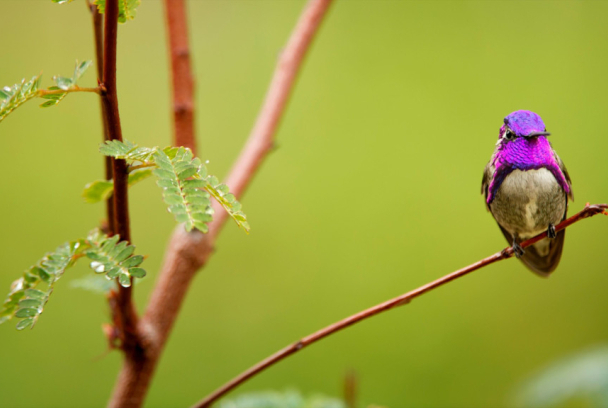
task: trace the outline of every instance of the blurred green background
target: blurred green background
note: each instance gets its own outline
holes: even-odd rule
[[[575,199],[570,214],[589,202],[608,202],[606,115],[608,108],[608,58],[607,1],[344,1],[334,3],[306,60],[277,136],[278,148],[268,158],[242,201],[253,229],[249,237],[230,222],[218,241],[216,254],[193,283],[155,377],[146,405],[150,407],[187,407],[252,364],[297,339],[339,319],[414,288],[506,247],[505,240],[485,207],[479,191],[483,167],[490,158],[504,115],[521,108],[540,113],[573,179]],[[360,401],[394,407],[506,407],[522,381],[563,356],[608,341],[606,290],[608,286],[607,221],[603,216],[570,228],[561,265],[549,280],[539,279],[514,259],[493,265],[399,308],[341,332],[278,364],[239,388],[235,393],[294,387],[306,394],[317,392],[340,397],[345,370],[358,372]],[[85,235],[103,216],[102,205],[85,205],[79,195],[84,184],[101,177],[99,104],[94,94],[69,95],[58,107],[43,110],[31,101],[0,124],[4,160],[0,160],[2,221],[0,285],[4,294],[22,270],[64,241]],[[197,90],[196,122],[201,158],[210,160],[209,171],[225,176],[252,127],[280,51],[305,3],[301,1],[195,1],[188,2]],[[104,297],[69,287],[69,281],[91,273],[83,262],[61,280],[34,331],[16,332],[13,322],[0,327],[0,407],[90,407],[106,405],[122,359],[118,352],[108,353],[100,325],[109,319]],[[0,85],[9,85],[44,70],[44,86],[52,85],[50,76],[71,74],[75,59],[93,59],[91,20],[82,0],[58,7],[49,0],[0,0],[2,50]],[[119,27],[119,104],[125,138],[144,145],[168,145],[171,139],[170,94],[162,2],[143,0],[135,20]],[[146,254],[149,277],[136,287],[136,298],[140,311],[148,300],[173,223],[152,180],[131,189],[132,234],[139,253]],[[82,80],[80,85],[95,86],[93,69]]]

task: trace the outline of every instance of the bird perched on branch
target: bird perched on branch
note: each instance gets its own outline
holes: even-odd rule
[[[568,199],[573,199],[570,177],[565,166],[546,138],[550,135],[539,115],[530,111],[518,110],[505,117],[494,152],[484,171],[482,183],[482,194],[484,194],[487,207],[494,217],[508,242],[512,245],[516,256],[532,271],[544,277],[548,276],[557,266],[560,261],[566,230],[556,232],[554,226],[566,218]],[[548,237],[524,249],[518,244],[544,231],[548,232]]]

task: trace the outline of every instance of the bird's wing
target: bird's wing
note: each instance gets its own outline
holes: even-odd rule
[[[492,160],[490,160],[485,167],[483,175],[481,188],[481,192],[484,196],[484,197],[486,204],[487,210],[490,211],[490,207],[487,203],[488,192],[488,188],[492,178],[492,176],[494,172],[494,167],[492,164]]]
[[[558,155],[557,155],[554,150],[554,156],[558,164],[560,169],[564,175],[569,187],[570,187],[570,191],[568,194],[568,198],[569,198],[573,201],[574,199],[572,189],[572,183],[569,174],[565,165]]]

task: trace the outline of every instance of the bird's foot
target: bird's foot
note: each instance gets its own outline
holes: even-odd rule
[[[525,252],[523,248],[515,241],[514,241],[512,246],[514,251],[515,256],[519,259],[520,258],[524,255]]]
[[[548,228],[547,233],[548,238],[552,239],[556,238],[557,234],[555,227],[553,224],[549,224]]]

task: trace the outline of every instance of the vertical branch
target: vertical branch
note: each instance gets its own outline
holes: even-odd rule
[[[208,260],[212,254],[215,240],[226,219],[225,212],[216,206],[216,213],[208,234],[203,234],[198,231],[186,232],[182,225],[176,228],[166,251],[164,263],[155,286],[145,314],[139,323],[139,330],[146,348],[141,365],[131,364],[127,359],[119,376],[109,407],[138,407],[142,405],[154,372],[190,284],[196,273]],[[246,186],[252,179],[272,145],[280,117],[283,113],[305,55],[332,0],[309,0],[280,58],[262,108],[246,145],[236,162],[228,178],[227,182],[232,192],[238,197],[242,196]],[[167,19],[167,24],[181,23],[182,28],[168,27],[169,34],[178,30],[187,33],[185,15],[181,17]],[[180,8],[172,9],[180,0],[167,1],[167,12],[177,12]],[[184,134],[178,133],[176,124],[176,144],[188,145],[182,138]],[[180,88],[175,81],[174,92],[183,95],[188,94]],[[174,116],[185,121],[181,115]]]
[[[87,0],[86,4],[92,16],[96,57],[96,67],[98,82],[102,80],[103,74],[103,15],[98,12],[97,7],[88,0]],[[113,198],[111,197],[106,200],[106,216],[108,227],[108,232],[113,235],[114,232],[113,222],[114,218],[114,209]],[[104,101],[100,101],[102,118],[103,137],[103,141],[110,140],[108,131],[107,116]],[[104,155],[105,175],[106,180],[110,180],[113,178],[112,161],[111,157]]]
[[[118,293],[111,293],[110,298],[115,326],[118,330],[124,355],[124,368],[119,376],[117,381],[119,390],[129,390],[134,380],[132,375],[125,378],[125,373],[140,373],[144,370],[145,354],[137,328],[137,317],[132,300],[132,288],[119,286]],[[107,0],[105,12],[104,44],[103,82],[105,89],[102,100],[104,104],[108,127],[108,135],[110,140],[122,140],[122,135],[118,107],[116,77],[116,63],[118,16],[118,0]],[[114,233],[119,234],[122,240],[130,241],[127,181],[128,174],[126,161],[122,160],[112,159],[114,187],[113,199],[114,207],[114,219],[113,223]],[[115,393],[109,404],[116,407],[123,406],[138,406],[137,402],[133,403],[132,396],[128,393]]]
[[[196,145],[194,125],[194,81],[192,73],[190,52],[188,41],[188,31],[185,0],[164,0],[170,54],[173,94],[174,141],[176,146],[184,146],[190,148],[196,156]]]
[[[104,59],[102,77],[105,90],[102,95],[102,99],[107,119],[107,127],[109,139],[122,141],[122,136],[117,97],[116,74],[116,60],[118,20],[118,0],[106,0],[104,39]],[[127,164],[125,160],[112,159],[114,185],[113,202],[114,206],[113,232],[120,235],[121,240],[130,241],[130,236],[127,183]],[[137,343],[136,328],[137,317],[132,302],[132,292],[131,287],[125,288],[120,285],[117,298],[117,308],[115,317],[123,341],[122,345],[128,355],[130,350],[136,347]]]
[[[358,380],[357,375],[355,371],[351,369],[347,371],[345,375],[344,382],[344,400],[346,404],[346,408],[357,408],[357,392]]]

